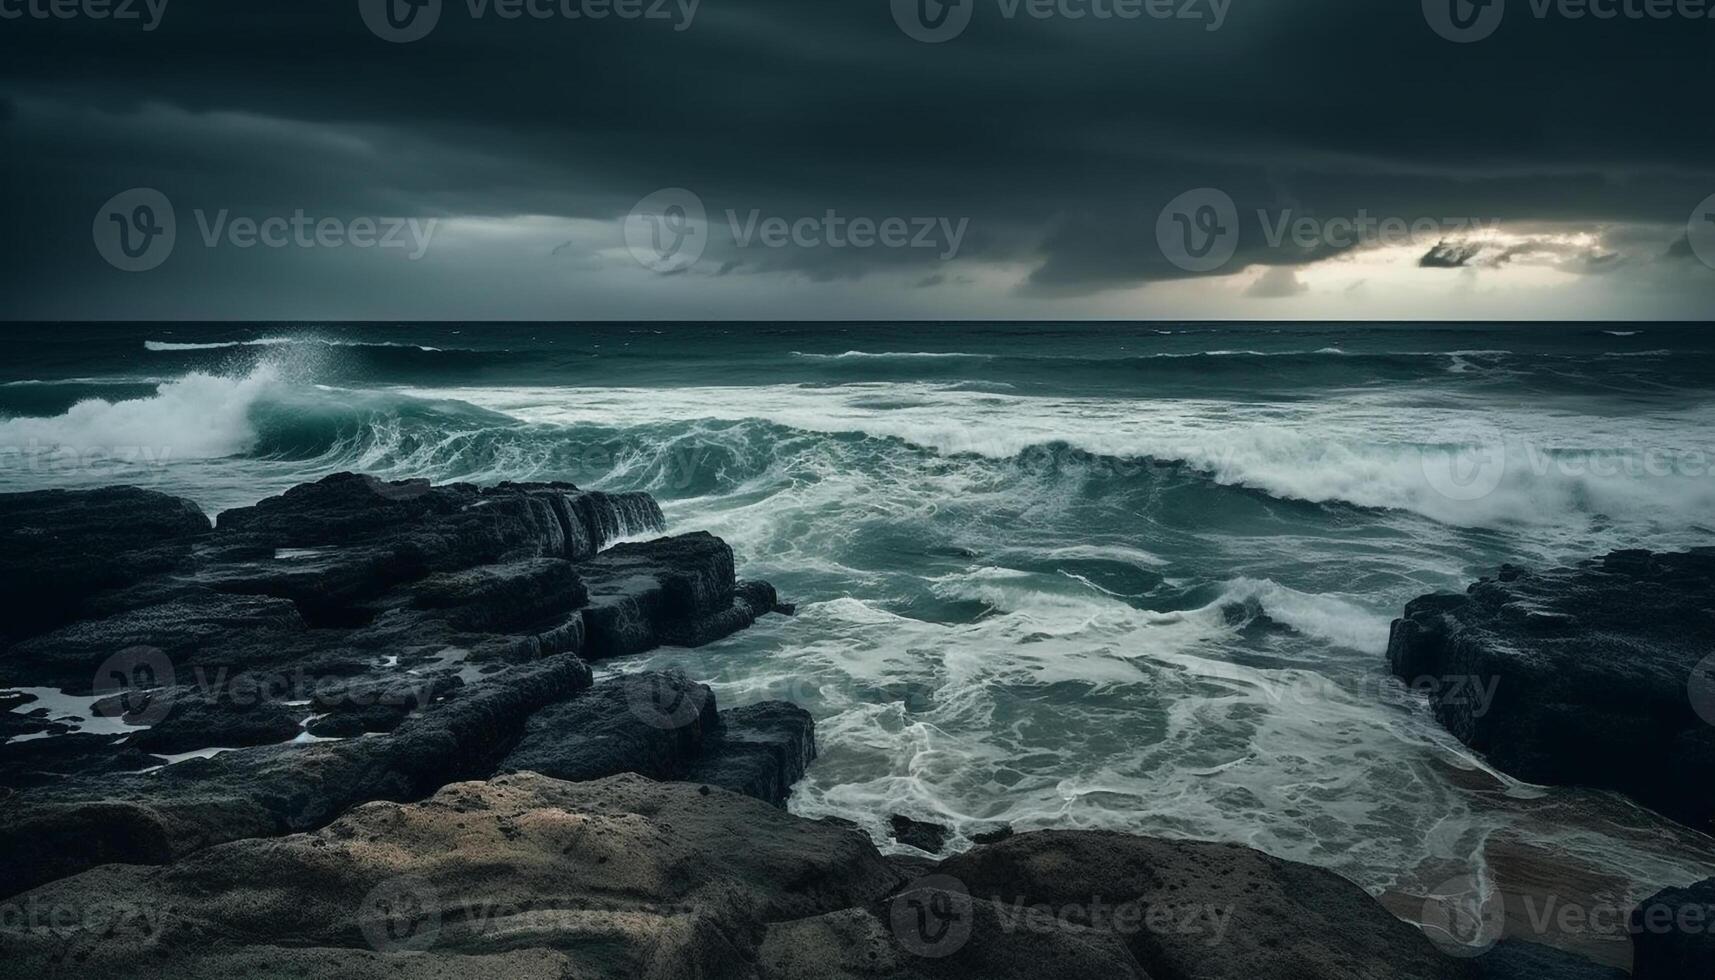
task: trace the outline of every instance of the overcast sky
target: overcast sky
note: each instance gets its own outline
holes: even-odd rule
[[[1611,19],[1536,0],[1170,0],[596,0],[164,0],[0,0],[0,310],[10,318],[388,319],[1249,318],[1707,318],[1715,305],[1715,132],[1709,112],[1715,1],[1593,0]],[[88,17],[113,5],[135,18]]]

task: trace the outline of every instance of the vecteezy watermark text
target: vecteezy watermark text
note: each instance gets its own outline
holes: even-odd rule
[[[957,257],[969,228],[969,218],[850,215],[830,208],[819,214],[765,214],[760,208],[745,210],[727,209],[724,215],[731,240],[738,249],[884,249],[932,251],[939,261],[949,261]],[[706,206],[698,194],[683,188],[667,188],[649,195],[636,204],[625,219],[624,234],[629,251],[644,267],[659,273],[681,272],[698,262],[709,243],[710,228]]]
[[[438,218],[374,217],[362,216],[354,218],[314,217],[297,208],[290,215],[236,216],[226,207],[212,212],[200,208],[193,211],[201,244],[207,248],[325,249],[345,247],[363,249],[410,249],[406,257],[414,262],[426,255],[439,223]],[[157,268],[171,256],[179,240],[177,215],[171,202],[161,191],[138,187],[114,196],[96,212],[91,235],[98,252],[112,266],[126,272],[143,272]]]
[[[1045,21],[1050,19],[1108,21],[1127,21],[1148,20],[1200,23],[1205,31],[1219,31],[1226,22],[1233,0],[993,0],[999,16],[1008,21],[1022,18]],[[941,43],[959,37],[970,24],[980,0],[890,0],[895,23],[907,36],[924,43]]]
[[[1288,246],[1302,253],[1338,252],[1358,248],[1422,245],[1427,248],[1452,240],[1465,240],[1493,232],[1500,227],[1500,220],[1457,216],[1382,216],[1361,208],[1353,213],[1320,217],[1290,209],[1256,209],[1255,218],[1265,247],[1276,251]],[[1178,268],[1195,273],[1211,273],[1226,267],[1237,253],[1242,236],[1242,214],[1231,196],[1217,188],[1198,188],[1175,197],[1159,213],[1156,226],[1157,241],[1164,257]]]
[[[67,20],[78,19],[101,20],[138,24],[144,32],[151,32],[159,27],[170,0],[0,0],[0,20]]]
[[[676,33],[690,29],[702,0],[463,0],[468,16],[473,21],[492,17],[508,21],[530,20],[540,22],[555,20],[569,22],[618,20],[668,22]],[[439,24],[443,11],[443,0],[358,0],[361,19],[377,37],[393,43],[411,43],[427,37]]]

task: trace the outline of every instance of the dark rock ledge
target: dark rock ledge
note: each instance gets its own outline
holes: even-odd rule
[[[57,688],[57,702],[18,692],[0,701],[0,896],[108,862],[164,864],[222,842],[316,829],[363,802],[420,800],[446,784],[526,768],[579,780],[632,772],[662,779],[691,779],[781,803],[815,754],[812,720],[795,706],[773,703],[720,712],[709,690],[676,673],[623,676],[592,686],[591,661],[670,644],[702,645],[744,628],[777,606],[772,586],[735,581],[732,550],[706,533],[607,546],[663,530],[662,512],[647,494],[592,494],[564,484],[435,487],[340,474],[209,520],[190,502],[135,488],[0,495],[0,587],[8,595],[0,689]],[[220,753],[164,766],[170,756],[218,749]]]
[[[1715,831],[1715,548],[1672,554],[1622,550],[1572,567],[1535,572],[1509,565],[1461,594],[1428,595],[1411,602],[1392,628],[1387,659],[1394,674],[1427,691],[1437,719],[1462,741],[1517,778],[1540,784],[1577,785],[1618,791],[1703,832]]]

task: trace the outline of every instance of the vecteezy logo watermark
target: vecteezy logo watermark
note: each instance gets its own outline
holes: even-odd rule
[[[97,669],[92,691],[99,700],[107,702],[107,707],[97,709],[99,713],[123,718],[127,723],[140,726],[150,726],[162,721],[171,711],[173,702],[172,691],[176,684],[175,666],[163,651],[152,647],[139,646],[125,649],[106,659]]]
[[[829,208],[819,215],[766,215],[758,208],[742,213],[732,208],[724,212],[731,238],[737,248],[866,249],[933,249],[941,262],[956,258],[969,227],[969,218],[891,216],[887,217],[849,216]],[[708,244],[709,230],[706,206],[698,195],[683,188],[668,188],[645,197],[629,213],[623,226],[627,247],[639,263],[654,272],[668,274],[683,272],[699,260]]]
[[[114,267],[127,272],[144,272],[158,267],[171,255],[178,237],[175,212],[169,199],[156,189],[136,188],[114,196],[97,211],[92,228],[93,241],[100,255]]]
[[[431,948],[437,940],[441,925],[439,894],[429,883],[415,878],[394,878],[382,882],[365,895],[358,909],[358,925],[369,945],[379,953],[423,952]]]
[[[55,19],[60,20],[83,19],[138,23],[144,32],[151,32],[159,27],[170,0],[0,0],[0,20],[36,19],[40,20]]]
[[[1236,253],[1239,239],[1239,226],[1237,209],[1232,197],[1215,188],[1200,188],[1183,193],[1171,201],[1158,216],[1156,236],[1163,255],[1175,266],[1192,273],[1212,272],[1226,265]]]
[[[409,479],[398,481],[388,481],[365,473],[361,478],[368,488],[379,497],[389,501],[399,502],[415,500],[427,495],[433,490],[433,484],[427,479]]]
[[[682,32],[692,25],[701,0],[464,0],[470,20],[481,20],[491,15],[504,20],[530,20],[599,21],[608,19],[662,21],[672,22],[674,32]],[[421,40],[433,32],[441,20],[443,0],[358,0],[360,16],[375,36],[392,43],[409,43]]]
[[[1715,654],[1711,654],[1694,667],[1687,686],[1689,700],[1694,711],[1705,723],[1715,727]]]
[[[960,36],[971,22],[977,0],[891,0],[892,13],[896,23],[907,36],[922,43],[942,43]]]
[[[708,226],[706,210],[700,197],[687,189],[674,187],[657,191],[640,200],[632,209],[625,222],[624,231],[627,247],[638,262],[652,271],[663,274],[682,272],[698,262],[708,243]]]
[[[437,26],[442,12],[442,0],[359,0],[359,11],[362,19],[374,35],[392,43],[411,43],[427,37]]]
[[[1470,43],[1486,39],[1498,29],[1505,16],[1505,0],[1422,0],[1424,16],[1432,29],[1443,38],[1456,43]]]
[[[211,214],[201,208],[193,211],[202,244],[209,249],[225,246],[241,249],[328,248],[408,248],[411,262],[426,255],[440,220],[396,217],[314,218],[297,208],[290,216],[235,217],[225,208]],[[141,187],[116,195],[98,210],[91,233],[97,250],[106,261],[124,272],[142,272],[157,268],[170,257],[178,241],[176,213],[170,201],[159,191]]]
[[[83,936],[111,941],[117,933],[140,939],[142,947],[153,948],[164,935],[170,909],[164,904],[141,903],[99,897],[82,904],[75,898],[56,901],[33,893],[0,903],[0,934],[10,934],[15,937],[51,935],[62,940]]]
[[[1255,213],[1264,245],[1277,251],[1291,245],[1297,255],[1336,252],[1362,247],[1435,246],[1489,234],[1499,227],[1500,220],[1463,217],[1407,217],[1374,215],[1366,209],[1324,218],[1302,214],[1290,208],[1274,211],[1258,208]],[[1157,215],[1156,236],[1163,255],[1172,265],[1191,273],[1210,273],[1222,268],[1232,261],[1241,239],[1240,216],[1231,196],[1216,188],[1199,188],[1177,196]]]
[[[971,937],[973,926],[973,901],[963,881],[948,875],[933,874],[916,879],[892,899],[889,909],[890,925],[895,938],[904,949],[918,956],[936,958],[950,956],[964,947]]]
[[[1422,918],[1424,931],[1428,938],[1444,952],[1456,957],[1467,958],[1479,956],[1488,951],[1502,936],[1505,918],[1505,907],[1501,894],[1477,876],[1462,876],[1444,882],[1432,890],[1424,902]]]
[[[1701,202],[1693,212],[1688,224],[1688,242],[1695,255],[1706,265],[1715,270],[1715,193]]]
[[[994,895],[1001,931],[1010,934],[1020,931],[1041,935],[1049,935],[1072,928],[1084,928],[1126,936],[1145,934],[1203,937],[1207,946],[1214,947],[1222,944],[1233,915],[1233,908],[1199,903],[1151,903],[1139,898],[1110,904],[1098,895],[1090,897],[1089,901],[1058,904],[1030,903],[1021,896],[1008,901],[1000,895]]]
[[[1420,462],[1427,485],[1442,497],[1461,502],[1469,502],[1487,497],[1502,484],[1508,468],[1506,442],[1500,430],[1483,421],[1467,420],[1451,427],[1441,433],[1437,443],[1420,448]]]
[[[662,730],[676,730],[690,725],[700,717],[710,696],[709,690],[678,672],[664,673],[655,670],[627,676],[622,682],[628,706],[634,716],[648,726]]]
[[[1071,20],[1173,20],[1204,23],[1205,31],[1219,31],[1225,24],[1233,0],[995,0],[998,13],[1003,19],[1012,20],[1021,16],[1036,20],[1062,19]],[[924,43],[942,43],[960,36],[971,22],[978,0],[891,0],[892,14],[897,25],[907,36]]]
[[[1555,18],[1575,21],[1587,19],[1602,21],[1623,20],[1633,21],[1682,19],[1689,20],[1715,20],[1715,3],[1710,0],[1528,0],[1529,13],[1537,22]],[[1469,43],[1486,39],[1496,32],[1505,16],[1507,0],[1422,0],[1425,17],[1433,30],[1445,39],[1458,43]]]

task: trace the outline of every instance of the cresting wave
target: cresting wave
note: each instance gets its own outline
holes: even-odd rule
[[[1603,524],[1617,539],[1628,533],[1649,537],[1662,529],[1700,526],[1715,506],[1715,452],[1705,433],[1715,413],[1707,407],[1649,419],[1557,412],[1499,414],[1474,405],[1421,405],[1412,397],[1361,392],[1297,404],[1175,399],[1029,397],[930,384],[852,384],[833,389],[788,385],[736,388],[626,389],[464,389],[433,391],[538,425],[625,428],[711,419],[764,422],[795,432],[892,440],[945,457],[975,456],[1039,467],[1076,465],[1112,475],[1139,477],[1153,464],[1177,464],[1219,484],[1259,491],[1283,500],[1407,511],[1456,526]]]
[[[441,352],[445,349],[428,346],[379,342],[363,342],[300,337],[272,337],[242,340],[203,342],[175,342],[148,340],[144,342],[145,350],[152,352],[177,352],[218,350],[249,347],[274,347],[292,345],[343,347],[409,348],[425,352]]]

